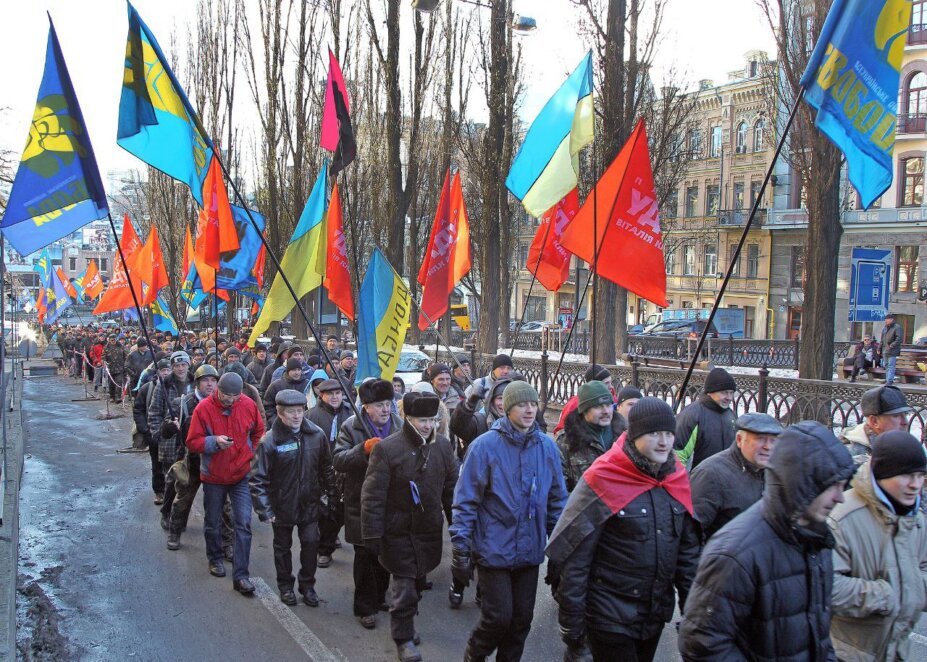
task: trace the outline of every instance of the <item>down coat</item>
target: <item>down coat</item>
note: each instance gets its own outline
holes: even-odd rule
[[[679,630],[678,646],[684,660],[777,660],[783,662],[836,660],[830,636],[831,601],[834,573],[831,549],[835,542],[826,524],[816,522],[804,527],[797,521],[814,499],[832,485],[849,480],[856,468],[851,457],[830,430],[815,421],[804,421],[792,426],[777,440],[769,466],[765,469],[766,490],[761,500],[714,535],[704,549]]]
[[[736,416],[730,408],[722,408],[707,394],[703,394],[698,400],[685,407],[677,418],[675,445],[678,458],[692,470],[707,458],[728,448],[734,441],[736,433],[735,426]]]

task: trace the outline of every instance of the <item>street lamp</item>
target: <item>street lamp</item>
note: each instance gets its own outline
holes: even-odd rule
[[[535,19],[529,16],[515,15],[511,20],[511,28],[513,32],[521,34],[530,33],[537,29],[537,23]],[[422,13],[430,13],[436,10],[440,4],[442,0],[411,0],[411,4],[414,9]],[[486,2],[480,2],[476,0],[458,0],[462,2],[480,7],[488,8],[492,6]]]

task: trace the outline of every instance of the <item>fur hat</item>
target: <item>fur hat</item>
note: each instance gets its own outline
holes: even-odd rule
[[[421,418],[432,418],[437,416],[440,402],[439,398],[435,395],[428,393],[411,392],[404,395],[402,400],[403,408],[403,412],[406,417]]]
[[[370,404],[383,401],[392,401],[394,397],[393,385],[389,382],[381,379],[372,379],[361,384],[358,388],[358,395],[362,404]]]

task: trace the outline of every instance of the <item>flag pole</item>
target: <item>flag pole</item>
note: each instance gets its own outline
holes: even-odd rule
[[[266,255],[270,257],[293,300],[297,309],[317,343],[317,345],[324,360],[331,370],[332,377],[338,381],[345,396],[350,393],[337,370],[333,366],[331,358],[320,336],[303,307],[278,258],[261,231],[250,210],[234,181],[230,176],[223,161],[214,153],[215,158],[219,164],[224,176],[252,226],[257,232],[266,251]],[[374,435],[353,398],[347,397],[346,399],[357,417],[363,424],[369,434]]]
[[[801,87],[792,106],[789,116],[757,196],[753,202],[750,214],[745,224],[738,243],[728,266],[725,276],[699,339],[681,386],[676,395],[674,409],[678,411],[685,398],[685,394],[695,366],[700,355],[709,329],[712,325],[721,300],[724,295],[758,210],[769,181],[773,174],[773,170],[784,146],[785,140],[792,125],[805,92],[805,88]]]
[[[593,294],[592,303],[590,307],[591,327],[591,336],[589,340],[588,346],[590,365],[594,365],[596,361],[597,317],[593,307],[598,305],[598,283],[597,266],[599,251],[599,242],[597,228],[598,224],[597,211],[597,191],[598,179],[597,177],[593,187],[593,236],[594,258],[592,266],[592,274]],[[596,169],[597,159],[597,143],[594,139],[592,142],[593,162],[593,169]]]
[[[111,212],[107,211],[107,216],[120,259],[127,281],[142,331],[149,346],[153,348],[144,319],[139,301],[134,289],[128,267]]]

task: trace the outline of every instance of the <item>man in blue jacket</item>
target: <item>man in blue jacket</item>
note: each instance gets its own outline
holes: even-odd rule
[[[472,560],[478,568],[478,584],[481,595],[481,620],[471,634],[464,659],[468,661],[483,661],[496,650],[496,661],[505,662],[520,660],[532,622],[539,570],[547,540],[561,514],[568,495],[563,477],[559,452],[553,440],[541,432],[537,420],[539,395],[528,382],[516,381],[508,385],[503,392],[504,417],[496,421],[488,431],[475,439],[468,449],[454,494],[453,517],[450,532],[453,550],[452,575],[457,583],[465,585],[469,580]]]

